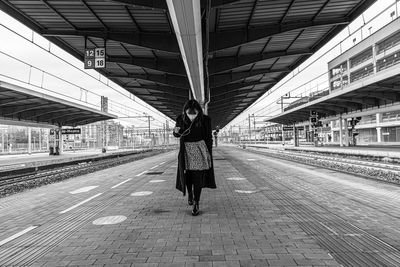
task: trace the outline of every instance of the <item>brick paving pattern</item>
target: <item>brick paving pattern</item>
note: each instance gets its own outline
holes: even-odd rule
[[[271,167],[261,160],[261,156],[233,148],[217,148],[215,154],[216,190],[204,189],[200,201],[201,216],[193,217],[186,199],[175,189],[176,163],[176,152],[153,157],[26,192],[18,196],[0,199],[0,208],[3,212],[0,218],[0,241],[30,225],[39,225],[31,234],[46,235],[52,225],[59,225],[60,240],[47,242],[48,249],[34,260],[31,266],[341,266],[342,262],[336,260],[340,255],[334,255],[322,241],[330,239],[329,235],[317,236],[306,226],[313,225],[324,215],[327,222],[333,216],[329,211],[337,209],[339,213],[370,227],[370,231],[396,248],[396,239],[400,234],[394,227],[399,225],[399,220],[393,220],[385,226],[379,225],[376,217],[375,206],[365,207],[366,213],[357,206],[356,200],[347,203],[349,189],[326,179],[327,189],[321,189],[321,182],[310,174],[310,180],[306,183],[303,176],[279,165],[281,171],[277,171],[277,165]],[[100,217],[126,215],[126,220],[118,224],[104,225],[93,225],[93,221]],[[97,193],[102,195],[61,216],[59,212]],[[81,187],[100,185],[88,193],[73,195],[66,193]],[[162,161],[167,162],[149,171],[164,173],[157,175],[136,175]],[[143,191],[152,191],[150,195],[134,196],[130,194]],[[21,237],[3,246],[12,248]],[[131,180],[113,189],[109,188],[127,179]],[[394,208],[395,201],[382,209]],[[314,214],[308,218],[303,217],[309,213],[311,208]],[[11,200],[21,205],[16,210]],[[164,182],[150,183],[151,180],[165,180]],[[338,195],[328,190],[335,190],[343,194]],[[39,194],[46,194],[47,198],[39,198]],[[317,199],[322,207],[313,204]],[[382,204],[384,200],[377,200],[376,205]],[[337,201],[331,201],[334,194]],[[256,161],[246,161],[251,157]],[[355,197],[364,197],[361,193]],[[241,180],[229,178],[246,178]],[[4,248],[0,246],[0,254]]]

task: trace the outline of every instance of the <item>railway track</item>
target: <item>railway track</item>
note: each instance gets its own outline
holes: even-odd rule
[[[27,188],[31,188],[40,185],[51,183],[80,175],[81,175],[108,168],[140,159],[146,157],[161,153],[166,150],[146,150],[144,151],[137,151],[125,154],[111,155],[104,157],[80,160],[70,162],[58,163],[50,165],[32,167],[16,170],[11,170],[0,172],[0,196],[7,195],[21,191]]]
[[[310,152],[309,153],[286,150],[277,150],[253,147],[248,147],[252,152],[265,155],[299,162],[311,165],[325,168],[370,178],[398,184],[400,184],[400,164],[391,164],[351,158],[347,158],[339,155],[334,156],[330,155],[323,155]]]

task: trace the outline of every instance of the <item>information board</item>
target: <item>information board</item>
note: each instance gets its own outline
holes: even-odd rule
[[[66,129],[62,129],[62,134],[81,134],[81,129],[79,128],[68,128]],[[57,130],[51,129],[50,131],[50,135],[54,135],[55,132],[60,132]]]
[[[62,134],[81,134],[81,129],[79,128],[69,128],[65,129],[62,129]]]
[[[106,66],[106,57],[105,48],[90,48],[85,50],[84,67],[86,69],[92,69],[105,68]]]

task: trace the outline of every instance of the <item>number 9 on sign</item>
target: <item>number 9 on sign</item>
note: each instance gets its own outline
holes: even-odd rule
[[[84,67],[86,69],[91,69],[95,68],[95,63],[94,59],[87,59],[86,57],[84,64],[85,62]]]
[[[105,68],[105,59],[96,59],[95,62],[95,68]]]

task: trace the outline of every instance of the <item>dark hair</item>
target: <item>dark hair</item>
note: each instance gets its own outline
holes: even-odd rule
[[[198,112],[198,114],[194,121],[195,125],[200,127],[203,120],[203,111],[200,104],[195,100],[193,99],[189,99],[185,104],[182,111],[183,115],[183,120],[185,124],[190,124],[191,122],[187,115],[186,114],[186,110],[189,110],[189,114],[194,113],[196,109]]]

